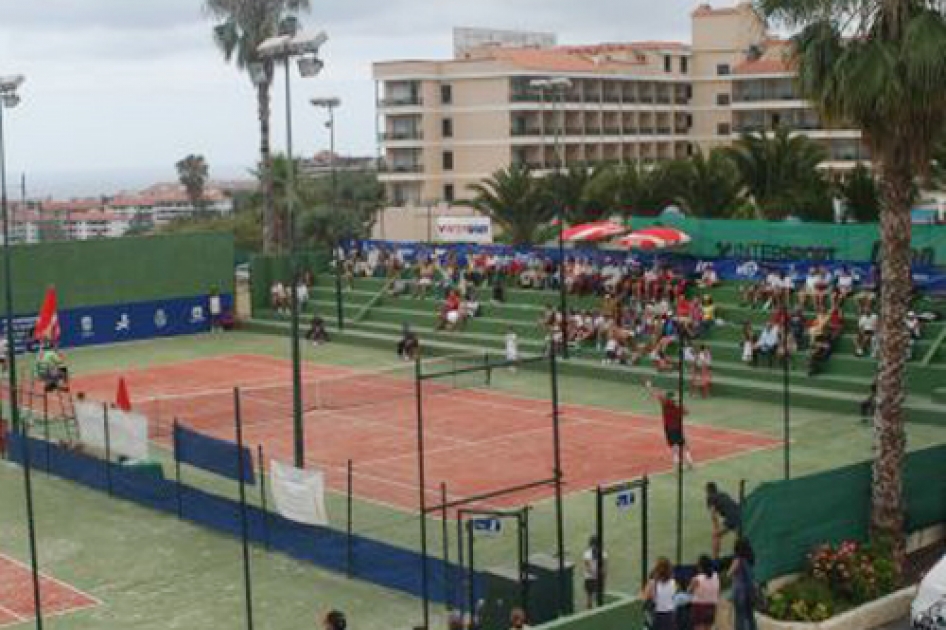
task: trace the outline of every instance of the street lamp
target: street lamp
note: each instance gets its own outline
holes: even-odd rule
[[[17,91],[25,81],[25,77],[21,75],[0,77],[0,214],[2,218],[3,251],[5,291],[6,357],[9,389],[9,401],[12,430],[19,432],[22,437],[24,482],[28,524],[28,531],[31,560],[34,606],[37,630],[42,630],[43,624],[41,598],[31,475],[30,447],[26,427],[20,420],[17,384],[16,351],[15,346],[12,262],[9,223],[9,208],[7,192],[4,122],[4,110],[16,107],[21,102]]]
[[[560,104],[560,123],[554,130],[554,148],[556,155],[556,175],[560,176],[565,163],[562,147],[561,138],[565,124],[564,99],[565,92],[572,87],[572,81],[564,76],[550,79],[535,79],[530,81],[530,87],[540,93],[541,97],[543,116],[544,114],[546,93],[550,93],[553,98],[552,103],[554,116],[556,97]],[[559,257],[559,287],[560,299],[562,343],[562,355],[564,359],[568,359],[568,327],[567,296],[565,282],[565,255],[564,250],[565,208],[560,204],[557,218],[559,226],[558,235]],[[544,132],[545,126],[543,121],[543,165],[545,143]]]
[[[294,443],[294,458],[296,467],[303,468],[305,463],[304,426],[303,413],[301,362],[301,353],[298,288],[300,276],[296,259],[296,229],[293,203],[294,199],[295,173],[292,138],[292,113],[290,61],[296,58],[300,73],[305,79],[316,76],[324,65],[318,54],[321,47],[329,38],[324,32],[313,33],[304,31],[293,35],[283,35],[270,38],[261,43],[256,52],[263,64],[282,63],[285,69],[285,93],[288,172],[287,176],[286,195],[290,267],[292,271],[291,304],[291,339]],[[258,77],[262,69],[258,66],[251,69],[251,74]],[[264,65],[261,72],[265,72],[268,68]]]
[[[341,100],[335,96],[325,98],[315,98],[310,101],[313,106],[327,109],[329,119],[326,125],[330,131],[330,159],[331,181],[331,209],[333,216],[337,211],[337,173],[335,157],[335,125],[334,110],[341,105]],[[333,259],[335,270],[335,284],[337,319],[338,331],[344,331],[344,315],[342,295],[341,267],[342,262],[339,258],[340,239],[336,236],[336,241],[333,246]]]

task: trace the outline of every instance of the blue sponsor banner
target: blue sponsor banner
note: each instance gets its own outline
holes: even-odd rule
[[[135,303],[59,310],[59,317],[62,334],[60,345],[64,347],[76,347],[210,332],[211,324],[209,309],[209,295],[199,296]],[[14,332],[17,350],[21,352],[31,348],[32,329],[37,319],[36,315],[17,316],[14,320]],[[222,295],[221,300],[223,312],[232,310],[232,295]],[[6,321],[0,317],[0,332],[6,333]]]
[[[239,450],[236,444],[201,434],[175,424],[174,433],[174,448],[176,460],[238,481],[239,455]],[[252,452],[245,446],[243,452],[243,468],[242,473],[244,481],[249,484],[255,484],[255,476]]]

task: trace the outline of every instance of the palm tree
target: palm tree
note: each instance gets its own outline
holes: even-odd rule
[[[608,167],[590,184],[587,194],[589,202],[597,207],[610,208],[624,215],[635,213],[655,214],[674,202],[674,184],[671,170],[667,164],[647,164],[640,161],[631,164],[613,165]]]
[[[526,166],[517,164],[498,171],[481,183],[468,186],[474,195],[472,199],[461,202],[466,206],[472,207],[490,218],[503,228],[506,235],[513,245],[528,245],[540,242],[542,229],[546,227],[555,214],[555,209],[547,203],[540,184]]]
[[[202,215],[205,204],[205,188],[209,173],[208,166],[204,157],[199,155],[190,154],[175,164],[180,183],[184,186],[187,195],[196,216]]]
[[[589,196],[589,192],[594,181],[603,171],[601,166],[590,169],[583,166],[573,166],[564,171],[552,173],[539,182],[539,186],[546,197],[546,201],[552,208],[556,216],[564,215],[566,222],[574,224],[600,220],[608,216],[610,208],[595,204]]]
[[[269,38],[297,27],[297,15],[310,9],[310,0],[205,0],[205,8],[217,23],[214,28],[214,39],[228,63],[234,61],[239,69],[249,72],[254,65],[261,71],[254,79],[260,128],[260,161],[264,173],[268,174],[271,166],[270,137],[271,102],[270,97],[274,70],[271,62],[261,63],[257,52],[260,44]],[[264,248],[268,253],[278,249],[285,234],[285,229],[271,212],[273,195],[272,177],[267,176],[262,180],[267,202],[263,217],[264,227]]]
[[[708,156],[699,151],[689,159],[677,161],[670,166],[675,192],[675,201],[688,215],[709,218],[723,218],[731,216],[747,202],[743,192],[743,185],[736,167],[724,151],[717,149],[710,152]]]
[[[744,134],[726,153],[736,167],[748,193],[752,197],[760,218],[773,220],[782,219],[798,212],[797,207],[807,201],[806,196],[821,184],[818,167],[826,158],[826,153],[820,145],[803,135],[792,135],[787,128],[782,127],[775,130],[774,134]]]
[[[876,222],[879,218],[881,207],[880,191],[870,169],[859,163],[852,171],[845,176],[838,186],[838,190],[845,205],[848,217],[860,222]]]
[[[905,558],[904,511],[902,480],[906,440],[904,424],[905,375],[909,341],[904,322],[911,294],[911,208],[916,177],[929,169],[935,142],[946,125],[946,5],[940,0],[759,0],[763,13],[801,30],[794,40],[801,92],[830,120],[849,121],[861,127],[881,180],[882,275],[880,345],[874,425],[875,459],[873,469],[871,531],[875,538],[890,538],[897,560]]]

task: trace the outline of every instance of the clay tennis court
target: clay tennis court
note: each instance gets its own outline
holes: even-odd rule
[[[354,492],[357,497],[414,511],[418,503],[416,401],[414,395],[413,365],[372,372],[306,363],[303,370],[307,466],[324,469],[330,489],[345,492],[347,460],[354,461]],[[292,462],[291,365],[285,360],[257,355],[227,355],[126,372],[99,373],[75,378],[74,389],[95,400],[114,401],[118,377],[125,376],[135,410],[148,415],[153,439],[167,447],[173,418],[191,428],[222,439],[234,440],[233,387],[243,387],[244,439],[248,446],[262,445],[266,457]],[[424,411],[427,482],[430,503],[438,503],[441,482],[446,483],[450,499],[462,498],[552,477],[553,448],[550,402],[520,397],[494,388],[455,388],[446,380],[425,383]],[[562,450],[566,492],[578,492],[602,484],[670,471],[673,465],[659,419],[588,406],[562,405]],[[686,436],[698,464],[781,445],[766,435],[689,424]],[[552,486],[536,488],[490,503],[495,506],[507,507],[545,500],[553,495]],[[517,378],[503,370],[496,370],[493,379]]]
[[[31,568],[0,553],[0,628],[28,622],[35,618],[35,611]],[[53,578],[43,575],[41,579],[41,591],[44,617],[58,616],[99,605],[99,601]]]

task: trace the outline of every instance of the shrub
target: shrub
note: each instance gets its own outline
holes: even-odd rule
[[[896,569],[889,547],[885,545],[862,545],[853,541],[846,541],[836,546],[826,544],[818,547],[809,556],[808,568],[805,577],[773,594],[769,601],[769,613],[776,619],[802,621],[820,621],[849,608],[871,601],[893,591],[897,585]]]

